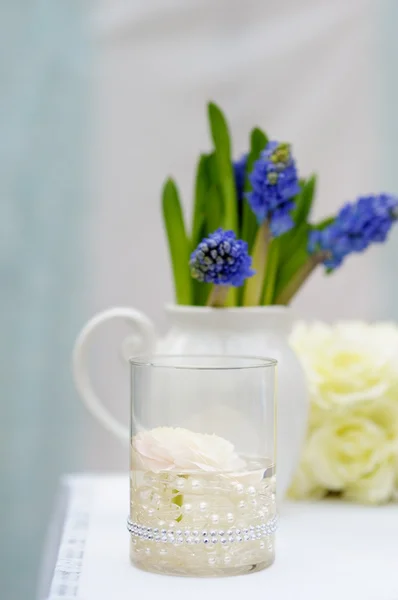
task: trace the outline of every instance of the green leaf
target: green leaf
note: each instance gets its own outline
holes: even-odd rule
[[[215,153],[209,154],[202,154],[198,162],[195,189],[195,201],[192,226],[192,234],[191,238],[192,246],[193,251],[203,238],[214,231],[217,227],[221,227],[223,224],[222,216],[224,212],[222,194],[219,186],[217,165]]]
[[[192,304],[198,306],[206,306],[207,302],[212,286],[212,284],[200,282],[194,279],[192,281],[192,288],[193,300]]]
[[[306,246],[308,242],[308,237],[311,227],[311,226],[306,223],[302,223],[295,227],[278,238],[280,240],[279,253],[280,255],[279,260],[282,265],[289,260],[299,247],[300,247],[304,244]]]
[[[223,227],[224,215],[224,204],[221,186],[220,185],[218,175],[217,160],[214,152],[207,156],[206,165],[208,186],[206,192],[204,216],[205,215],[203,236],[206,236],[215,231],[219,227]]]
[[[326,218],[317,224],[311,227],[314,229],[321,230],[322,230],[329,226],[330,225],[335,221],[335,217],[329,217],[327,218]]]
[[[316,188],[316,175],[312,175],[310,178],[301,183],[301,190],[297,198],[295,208],[292,212],[292,217],[296,225],[298,225],[304,222],[307,222],[311,209],[315,194]]]
[[[209,156],[202,153],[197,164],[195,187],[195,197],[193,214],[191,239],[192,251],[195,249],[202,239],[202,231],[204,224],[206,213],[206,197],[209,186],[210,186],[208,170],[208,166]]]
[[[259,128],[257,127],[252,130],[250,138],[250,153],[252,158],[252,162],[258,159],[260,154],[267,144],[269,140],[265,132],[264,132]]]
[[[224,209],[224,213],[223,228],[230,229],[236,231],[237,225],[237,204],[234,175],[231,154],[231,148],[230,139],[227,122],[221,110],[214,103],[209,103],[208,108],[208,114],[211,133],[215,148],[214,152],[217,166],[217,178],[222,196]]]
[[[223,224],[223,201],[218,182],[218,173],[215,153],[201,155],[197,167],[197,172],[195,188],[195,202],[193,218],[191,246],[191,252],[195,249],[203,238],[207,236]],[[191,283],[192,289],[192,304],[201,306],[206,305],[209,294],[211,290],[211,284],[206,284],[193,279]]]
[[[316,185],[316,176],[314,175],[307,180],[300,180],[301,191],[297,197],[295,209],[291,212],[295,225],[291,230],[280,236],[280,263],[283,265],[296,250],[302,242],[304,235],[307,241],[310,227],[307,223],[315,193]]]
[[[289,260],[283,264],[281,264],[277,274],[274,291],[274,299],[276,299],[294,276],[307,261],[308,259],[307,244],[305,243],[300,246],[291,256]]]
[[[319,264],[319,262],[314,255],[310,256],[307,256],[306,260],[297,268],[296,268],[294,273],[278,295],[275,298],[275,304],[288,305]]]
[[[301,268],[308,258],[308,253],[307,249],[308,243],[308,237],[311,227],[308,223],[304,222],[294,228],[279,238],[280,242],[280,252],[279,267],[276,280],[274,295],[275,300],[297,271]]]
[[[227,157],[231,157],[231,151],[230,138],[226,119],[221,109],[214,103],[210,102],[208,105],[208,114],[212,138],[217,152],[219,150],[221,154]]]
[[[216,155],[215,152],[213,152],[207,155],[207,164],[206,162],[209,184],[209,185],[213,184],[218,185],[219,183],[219,175],[218,171]]]
[[[190,243],[186,233],[183,215],[178,192],[175,182],[170,178],[164,184],[162,195],[162,203],[164,224],[168,241],[169,249],[173,272],[176,298],[177,303],[187,305],[191,304],[192,296],[191,277],[189,268],[190,250]]]
[[[223,201],[221,195],[218,190],[216,185],[213,184],[208,190],[206,196],[206,207],[205,211],[206,221],[206,225],[205,227],[206,231],[205,235],[212,233],[218,228],[222,226],[223,218]]]
[[[315,229],[322,230],[334,222],[335,217],[328,217],[317,224],[311,225],[304,223],[287,233],[289,243],[284,242],[284,260],[281,265],[278,272],[277,281],[275,290],[274,299],[281,295],[281,294],[294,278],[306,268],[305,266],[309,264],[310,257],[307,250],[309,232]],[[333,269],[324,269],[327,275],[333,272]],[[282,240],[283,236],[277,238]]]

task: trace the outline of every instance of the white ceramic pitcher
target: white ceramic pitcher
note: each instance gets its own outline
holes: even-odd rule
[[[298,359],[289,344],[289,337],[293,324],[293,316],[289,308],[280,306],[258,307],[218,308],[172,305],[165,307],[171,326],[164,338],[157,341],[155,329],[150,320],[143,314],[131,308],[112,308],[96,315],[85,325],[76,342],[73,355],[73,367],[75,383],[82,400],[91,413],[111,432],[123,442],[128,443],[129,433],[127,425],[119,423],[95,393],[88,370],[88,351],[91,335],[103,323],[117,319],[127,322],[131,327],[133,334],[124,340],[123,353],[126,359],[130,356],[152,352],[177,355],[192,354],[237,355],[270,357],[278,360],[277,472],[278,496],[283,498],[294,472],[307,428],[308,404],[305,377]]]

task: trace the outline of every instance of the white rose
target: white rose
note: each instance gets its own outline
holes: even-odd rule
[[[331,326],[320,323],[308,325],[302,323],[297,325],[292,334],[291,343],[299,356],[305,369],[310,389],[311,401],[314,408],[312,422],[317,423],[323,420],[317,409],[334,410],[344,409],[366,401],[376,401],[390,395],[398,404],[398,328],[392,324],[369,324],[358,322],[346,322]]]
[[[371,474],[381,465],[392,458],[396,449],[389,439],[386,430],[366,417],[348,414],[342,417],[332,417],[310,434],[305,450],[308,463],[317,483],[329,490],[342,491],[350,485],[356,484],[360,479]]]
[[[348,485],[344,492],[344,497],[350,500],[366,504],[379,504],[390,501],[394,496],[396,473],[395,463],[390,459],[378,465],[369,473],[363,476],[355,482]]]
[[[235,452],[233,444],[221,437],[214,435],[197,433],[183,428],[161,427],[139,433],[133,437],[133,459],[138,467],[155,472],[164,471],[177,471],[181,473],[194,470],[213,471],[231,471],[238,470],[244,467],[245,463]]]
[[[398,442],[398,393],[396,397],[392,397],[388,395],[373,402],[369,401],[363,403],[359,403],[350,411],[353,415],[365,417],[383,429],[389,441],[396,447]]]

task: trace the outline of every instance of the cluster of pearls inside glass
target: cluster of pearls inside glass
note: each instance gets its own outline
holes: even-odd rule
[[[158,473],[138,471],[131,471],[130,482],[131,506],[127,525],[131,535],[130,553],[132,562],[145,570],[176,575],[217,576],[245,573],[262,569],[272,564],[275,557],[274,540],[277,523],[275,492],[275,476],[272,469],[267,468],[236,476],[224,473],[204,473],[180,474],[169,472]]]

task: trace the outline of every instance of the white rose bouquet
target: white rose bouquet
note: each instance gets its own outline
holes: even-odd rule
[[[353,501],[372,504],[387,502],[397,497],[398,483],[398,327],[393,324],[367,324],[359,322],[348,322],[330,326],[318,322],[312,325],[298,324],[293,332],[291,343],[301,359],[308,378],[311,406],[308,432],[299,467],[289,493],[293,499],[320,498],[330,493],[337,493]]]

